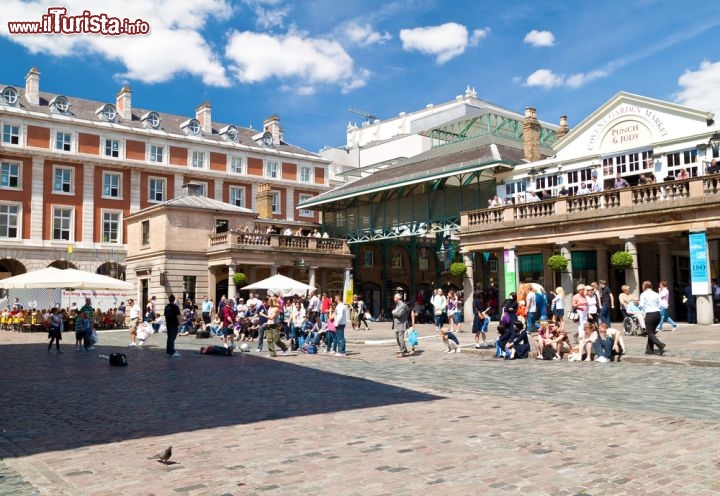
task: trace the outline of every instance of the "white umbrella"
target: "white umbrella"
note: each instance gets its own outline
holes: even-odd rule
[[[118,279],[94,273],[73,269],[59,269],[52,267],[0,280],[0,287],[7,289],[66,288],[80,290],[94,290],[129,291],[133,289],[133,284]]]
[[[315,288],[306,284],[280,274],[277,274],[268,278],[246,286],[241,289],[245,290],[266,289],[275,293],[279,293],[285,296],[303,293],[311,290],[315,290]]]

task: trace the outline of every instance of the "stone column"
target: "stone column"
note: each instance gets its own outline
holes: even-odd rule
[[[600,245],[596,248],[597,280],[604,280],[609,282],[608,260],[607,255],[607,247]]]
[[[572,259],[569,243],[563,243],[559,245],[559,254],[568,260],[568,265],[565,270],[561,271],[560,282],[562,287],[566,294],[565,301],[565,309],[572,309],[572,299],[575,289],[573,284]]]
[[[475,285],[474,280],[473,260],[472,253],[462,252],[463,261],[466,266],[466,272],[463,278],[464,309],[463,308],[464,318],[464,322],[472,324],[473,316],[473,294]]]
[[[670,293],[669,303],[670,315],[674,316],[674,280],[672,268],[672,260],[669,241],[665,240],[658,241],[659,251],[659,261],[660,269],[659,280],[666,280],[668,289]]]
[[[31,193],[30,208],[30,214],[31,218],[30,225],[30,238],[33,244],[40,245],[43,241],[44,210],[43,206],[44,202],[44,170],[45,164],[43,159],[33,155],[32,162],[32,181],[31,185],[25,185],[25,190],[30,189]],[[45,220],[52,227],[52,213],[50,213],[50,218]],[[27,211],[25,211],[23,215],[27,215]],[[50,239],[52,239],[52,233],[50,233]]]
[[[217,304],[216,297],[216,276],[213,267],[208,267],[208,286],[207,290],[208,296],[212,299],[215,304]]]
[[[273,264],[270,269],[270,275],[273,276],[277,274],[278,272],[278,266],[275,264]]]
[[[625,274],[626,284],[629,286],[632,293],[638,295],[641,291],[639,277],[637,247],[636,242],[634,237],[628,237],[624,239],[625,243],[625,249],[632,257],[632,267],[626,270]]]
[[[315,267],[311,266],[308,271],[309,277],[309,281],[308,285],[316,288],[317,290],[316,277],[316,271],[318,267]]]
[[[235,265],[232,261],[228,267],[228,293],[227,295],[228,299],[235,299],[237,294],[237,289],[235,284],[233,281],[233,277],[235,273]]]

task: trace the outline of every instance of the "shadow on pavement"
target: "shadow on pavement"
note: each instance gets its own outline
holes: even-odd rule
[[[160,436],[202,429],[247,424],[263,421],[441,399],[436,396],[368,380],[321,371],[299,365],[300,357],[289,356],[270,359],[247,353],[237,353],[233,357],[210,356],[184,351],[181,358],[168,358],[162,349],[132,349],[100,345],[95,351],[77,352],[67,344],[63,345],[64,354],[48,354],[44,344],[11,345],[0,346],[0,416],[2,424],[0,435],[0,457],[20,456],[151,436]],[[107,359],[97,357],[117,351],[127,353],[128,367],[109,367]],[[349,360],[353,359],[318,356],[310,359]]]

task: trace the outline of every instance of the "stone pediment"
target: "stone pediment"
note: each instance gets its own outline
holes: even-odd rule
[[[699,136],[699,141],[707,140],[708,125],[714,117],[712,113],[663,101],[624,92],[620,92],[581,122],[567,135],[553,147],[559,160],[568,160],[591,156],[607,156],[622,151],[652,148],[657,144],[680,138]]]

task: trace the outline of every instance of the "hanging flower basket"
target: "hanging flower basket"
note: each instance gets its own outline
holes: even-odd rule
[[[610,260],[612,266],[619,269],[625,269],[632,268],[633,264],[633,257],[629,252],[625,251],[618,251],[613,253]]]
[[[566,269],[569,263],[568,259],[560,255],[553,255],[548,258],[547,263],[548,267],[554,271],[561,271]]]
[[[240,272],[236,272],[233,276],[233,282],[236,286],[245,285],[247,282],[247,277],[244,273]]]
[[[467,268],[465,263],[461,262],[456,262],[451,265],[449,270],[451,274],[452,275],[458,277],[465,275],[466,271]]]

